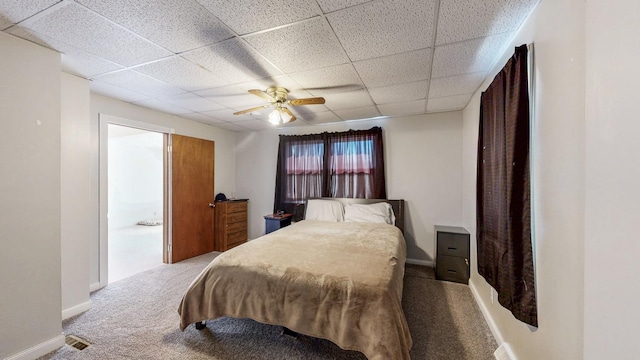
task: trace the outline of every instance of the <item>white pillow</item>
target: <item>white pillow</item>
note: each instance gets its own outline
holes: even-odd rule
[[[311,199],[307,201],[305,219],[310,220],[315,220],[335,222],[340,222],[344,220],[344,210],[343,205],[339,201],[318,199]]]
[[[395,216],[392,208],[390,204],[385,202],[379,202],[381,203],[369,204],[354,204],[350,203],[346,205],[345,209],[344,218],[344,222],[363,222],[384,223],[394,225],[395,223]]]

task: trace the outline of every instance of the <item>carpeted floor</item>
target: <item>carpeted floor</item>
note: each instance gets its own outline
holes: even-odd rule
[[[77,336],[93,344],[82,351],[66,346],[39,359],[215,359],[219,360],[246,359],[332,359],[340,360],[366,359],[361,353],[343,350],[329,341],[303,336],[296,338],[281,335],[281,327],[260,324],[252,320],[225,318],[208,321],[206,330],[198,331],[191,325],[183,332],[179,330],[177,308],[184,292],[190,283],[217,253],[212,253],[171,265],[164,265],[114,283],[92,294],[93,309],[63,322],[64,334]],[[490,360],[497,345],[467,286],[433,280],[433,269],[412,265],[406,265],[403,304],[414,343],[411,353],[412,359],[469,359]]]

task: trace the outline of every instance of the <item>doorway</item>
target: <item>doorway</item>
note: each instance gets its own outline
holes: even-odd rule
[[[161,265],[163,261],[164,192],[163,179],[164,175],[163,146],[163,133],[155,132],[114,124],[108,124],[108,283],[114,282]]]

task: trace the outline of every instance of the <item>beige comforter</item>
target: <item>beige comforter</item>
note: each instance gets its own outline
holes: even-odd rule
[[[332,223],[304,220],[230,250],[216,257],[190,285],[178,309],[181,316],[181,329],[195,322],[227,316],[238,318],[250,318],[262,323],[284,326],[299,333],[330,340],[344,349],[361,351],[370,359],[410,359],[409,352],[412,342],[401,304],[406,247],[404,239],[398,228],[384,224],[358,223]]]

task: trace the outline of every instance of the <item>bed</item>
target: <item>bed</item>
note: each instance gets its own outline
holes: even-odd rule
[[[403,223],[403,200],[315,199],[307,204],[306,219],[227,251],[216,257],[189,286],[178,309],[182,331],[190,324],[226,316],[237,318],[250,318],[262,323],[281,326],[305,335],[327,339],[344,349],[360,351],[370,360],[387,359],[408,359],[412,341],[401,304],[406,247],[402,233]],[[316,203],[329,201],[340,203],[328,211]],[[381,217],[371,219],[386,209],[391,213],[383,222]],[[332,216],[340,217],[339,206],[343,208],[343,221],[331,221]]]

